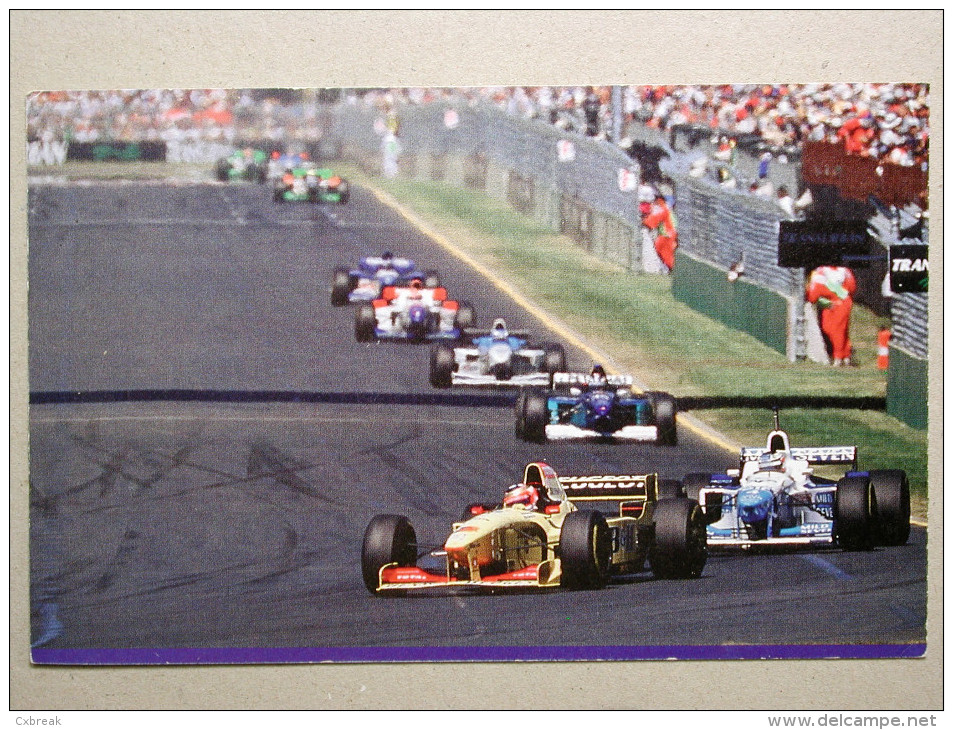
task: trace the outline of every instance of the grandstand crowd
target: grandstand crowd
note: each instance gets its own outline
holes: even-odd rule
[[[847,152],[906,166],[924,166],[928,159],[929,131],[929,90],[927,84],[901,83],[841,83],[793,85],[713,85],[621,86],[622,139],[629,124],[641,124],[667,132],[678,124],[709,128],[719,136],[756,135],[778,150],[797,149],[805,140],[843,143]],[[515,116],[543,119],[557,126],[594,137],[609,138],[612,121],[612,86],[576,86],[568,87],[496,87],[445,89],[378,89],[363,95],[364,102],[387,106],[398,102],[421,103],[461,97],[489,102]]]
[[[848,153],[872,157],[886,163],[927,168],[929,144],[929,88],[923,83],[838,83],[793,85],[645,85],[620,87],[622,130],[612,135],[613,103],[611,86],[406,88],[344,90],[345,102],[373,105],[386,112],[404,104],[423,104],[439,100],[494,105],[514,116],[539,119],[564,129],[600,139],[622,140],[629,125],[638,124],[668,132],[678,124],[710,129],[719,136],[756,135],[776,150],[796,149],[807,140],[842,143]],[[28,139],[44,141],[231,141],[246,138],[275,139],[308,139],[314,137],[319,104],[313,94],[307,101],[270,98],[258,90],[170,89],[162,90],[67,91],[35,93],[27,100]]]

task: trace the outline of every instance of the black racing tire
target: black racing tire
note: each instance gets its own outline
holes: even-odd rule
[[[686,497],[685,489],[681,481],[673,479],[659,479],[657,483],[657,500],[666,499]]]
[[[605,518],[599,511],[579,510],[569,513],[564,519],[560,535],[559,550],[561,573],[560,586],[568,590],[599,589],[605,587],[609,576],[612,550],[611,533]]]
[[[455,357],[453,348],[445,344],[438,344],[431,349],[430,364],[430,384],[438,388],[449,388],[452,383],[452,378],[455,362]]]
[[[515,434],[518,438],[522,438],[525,421],[525,408],[527,392],[525,389],[520,389],[515,403]]]
[[[910,533],[910,490],[907,475],[904,470],[870,470],[869,476],[874,488],[878,522],[879,544],[885,546],[898,546],[906,544]]]
[[[424,286],[427,288],[436,288],[440,287],[440,278],[437,272],[433,270],[429,270],[425,272],[424,281]]]
[[[541,444],[547,442],[546,427],[549,421],[549,413],[547,405],[548,398],[545,393],[539,391],[531,390],[525,396],[522,414],[522,431],[519,435],[525,441]]]
[[[465,329],[475,327],[476,323],[476,317],[474,309],[471,303],[467,301],[462,301],[459,305],[455,321],[456,327],[461,331]]]
[[[376,327],[377,321],[373,305],[365,303],[358,308],[355,318],[355,337],[358,342],[370,342],[376,340]]]
[[[393,563],[403,567],[410,567],[416,564],[417,554],[417,541],[414,529],[406,516],[386,514],[374,517],[368,525],[365,531],[362,548],[362,573],[364,584],[371,593],[377,593],[380,569],[384,566]]]
[[[701,489],[710,486],[713,474],[708,473],[690,473],[682,479],[685,497],[700,503],[699,497]],[[722,494],[712,494],[706,499],[706,503],[703,507],[706,523],[710,525],[720,520],[722,515]]]
[[[543,362],[543,370],[551,376],[557,372],[565,372],[567,369],[567,360],[564,347],[558,343],[543,343],[541,347],[544,351]]]
[[[274,202],[281,204],[285,203],[284,195],[285,189],[280,187],[276,187],[273,194],[273,198]]]
[[[676,420],[677,408],[675,398],[668,393],[660,392],[651,392],[647,394],[650,402],[653,415],[653,421],[657,428],[657,437],[656,441],[657,445],[672,446],[677,445],[677,433]]]
[[[215,173],[216,179],[221,182],[227,182],[229,178],[229,163],[225,160],[219,160],[216,164]]]
[[[700,577],[707,559],[707,544],[705,519],[697,502],[686,498],[661,499],[655,504],[653,512],[654,534],[648,556],[652,572],[658,579],[687,579]]]
[[[338,202],[341,204],[345,204],[349,201],[350,195],[349,182],[342,180],[337,189],[339,194],[339,198]]]
[[[876,494],[870,479],[865,476],[854,475],[842,477],[836,484],[834,511],[834,538],[837,545],[848,551],[870,550],[876,546],[878,533]]]
[[[348,304],[348,296],[353,289],[351,276],[349,270],[342,268],[337,268],[334,272],[332,285],[331,302],[333,306],[342,306]]]

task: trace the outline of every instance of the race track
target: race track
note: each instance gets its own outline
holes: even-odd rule
[[[465,504],[497,499],[530,460],[545,459],[561,474],[660,473],[664,478],[727,467],[733,455],[682,427],[677,448],[642,444],[523,444],[513,436],[513,410],[490,399],[453,400],[427,383],[429,347],[390,343],[357,344],[353,335],[354,308],[329,305],[333,268],[388,249],[438,271],[451,296],[471,301],[483,326],[497,315],[547,341],[558,337],[469,267],[426,238],[366,190],[356,189],[348,206],[275,205],[267,188],[251,185],[114,183],[79,185],[37,184],[30,189],[31,589],[35,661],[287,661],[440,658],[636,658],[640,656],[731,656],[732,647],[757,647],[739,655],[822,656],[895,656],[926,640],[926,533],[915,527],[908,546],[871,551],[712,555],[700,580],[659,582],[646,575],[595,592],[424,596],[386,600],[369,595],[361,581],[360,552],[364,528],[375,513],[408,515],[420,538],[440,543]],[[591,357],[566,343],[571,367],[589,369]],[[218,655],[213,650],[272,650]]]

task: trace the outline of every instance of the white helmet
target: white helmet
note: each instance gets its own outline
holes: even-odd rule
[[[508,332],[505,320],[501,318],[498,318],[494,320],[491,330],[491,333],[494,339],[498,339],[502,340],[508,338]]]

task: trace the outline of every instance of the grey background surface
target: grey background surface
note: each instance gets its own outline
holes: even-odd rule
[[[419,696],[418,707],[491,707],[507,695],[506,686],[527,667],[496,665],[385,665],[83,669],[32,669],[28,657],[27,487],[26,194],[23,99],[32,90],[95,88],[298,86],[424,86],[520,84],[904,81],[931,82],[931,218],[942,231],[942,201],[938,186],[942,170],[942,11],[340,11],[11,11],[9,18],[11,73],[11,257],[10,708],[22,710],[201,708],[312,709],[387,709]],[[531,706],[565,708],[661,707],[682,696],[686,708],[819,709],[838,707],[873,710],[941,708],[942,704],[942,622],[941,407],[931,410],[931,606],[927,657],[921,660],[731,662],[730,671],[739,692],[727,706],[710,679],[723,671],[712,662],[532,665],[542,687]],[[937,276],[931,293],[933,342],[931,381],[942,386],[942,278]]]

